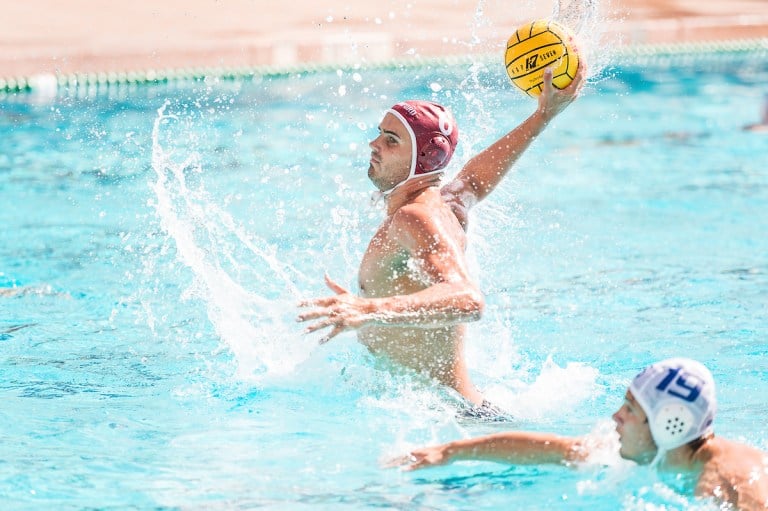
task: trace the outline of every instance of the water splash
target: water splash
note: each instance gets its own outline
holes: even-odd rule
[[[183,299],[198,299],[204,302],[209,320],[220,338],[235,357],[238,377],[248,379],[260,374],[288,373],[307,356],[307,349],[296,339],[296,332],[289,331],[285,311],[291,311],[299,293],[292,281],[292,268],[280,261],[275,252],[266,242],[246,232],[229,213],[220,207],[208,194],[201,180],[188,179],[203,174],[199,153],[192,151],[176,162],[173,149],[167,150],[160,141],[163,130],[182,120],[179,115],[165,113],[170,103],[166,101],[157,111],[152,134],[152,164],[156,179],[151,185],[154,196],[154,208],[163,231],[175,246],[175,259],[193,272],[193,284],[181,294]],[[264,265],[270,274],[257,276],[254,286],[270,280],[272,289],[282,288],[289,296],[270,297],[267,293],[247,290],[241,270],[255,263],[240,261],[231,246],[234,242],[248,256]],[[149,314],[150,321],[158,320]]]
[[[593,398],[601,392],[596,380],[599,373],[596,369],[578,362],[567,362],[564,367],[557,365],[549,355],[539,369],[535,379],[530,383],[522,380],[530,378],[531,372],[537,371],[536,367],[523,368],[516,373],[512,370],[502,382],[489,385],[485,393],[488,399],[514,414],[516,418],[526,420],[535,420],[554,415],[560,415],[569,410],[575,410],[585,401]],[[562,393],[563,382],[567,382],[569,392]],[[515,375],[520,376],[520,380],[514,382]]]
[[[596,0],[558,0],[553,4],[552,19],[555,21],[569,27],[575,34],[580,35],[584,33],[585,29],[594,28],[596,22],[598,18],[598,4]]]
[[[585,59],[588,64],[588,76],[593,82],[597,80],[614,59],[613,49],[618,45],[607,41],[610,26],[615,22],[606,14],[610,5],[610,0],[556,0],[553,4],[551,19],[569,28],[573,33],[577,41],[579,52]]]

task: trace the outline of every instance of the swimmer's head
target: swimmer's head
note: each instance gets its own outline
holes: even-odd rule
[[[412,144],[412,155],[409,176],[394,188],[418,176],[431,174],[440,172],[448,165],[458,142],[458,128],[451,112],[441,105],[427,101],[412,100],[398,103],[386,112],[393,115],[404,124],[409,134]]]
[[[667,451],[681,446],[712,433],[712,425],[716,412],[715,385],[710,371],[697,361],[685,358],[672,358],[655,363],[649,366],[636,376],[630,385],[629,390],[646,415],[653,440],[660,451]]]

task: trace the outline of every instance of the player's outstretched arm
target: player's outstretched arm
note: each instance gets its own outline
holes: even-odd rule
[[[458,440],[439,445],[414,450],[409,455],[398,460],[405,470],[413,470],[433,466],[443,465],[460,460],[479,460],[513,464],[553,464],[564,463],[585,459],[586,453],[579,438],[558,436],[554,434],[519,431],[511,431],[467,439]]]

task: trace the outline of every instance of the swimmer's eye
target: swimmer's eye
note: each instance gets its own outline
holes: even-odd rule
[[[626,406],[628,410],[631,414],[635,416],[640,417],[640,415],[638,407],[631,403],[627,402]]]
[[[399,144],[399,138],[387,132],[384,132],[380,127],[376,130],[378,131],[377,136],[378,137],[385,135],[385,142],[389,145],[395,145]]]

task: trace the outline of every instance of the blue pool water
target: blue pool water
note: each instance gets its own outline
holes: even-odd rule
[[[380,368],[348,333],[322,347],[294,321],[298,299],[324,295],[323,272],[354,288],[356,265],[382,213],[369,202],[372,187],[366,178],[368,146],[384,109],[401,98],[432,98],[452,107],[463,135],[450,172],[534,110],[534,102],[511,88],[495,63],[396,69],[303,73],[236,81],[217,80],[62,92],[55,98],[8,94],[0,100],[0,292],[1,409],[0,492],[4,509],[407,509],[412,510],[573,509],[704,509],[679,485],[638,467],[517,467],[469,462],[411,474],[381,467],[383,462],[415,446],[515,427],[572,434],[611,430],[610,415],[620,404],[625,387],[639,368],[662,357],[690,355],[710,366],[719,385],[718,433],[768,449],[768,135],[741,130],[758,118],[768,79],[768,65],[762,55],[741,54],[726,58],[706,54],[686,62],[624,63],[609,67],[591,82],[582,98],[556,120],[519,162],[516,172],[474,214],[469,257],[488,304],[485,318],[470,326],[467,353],[472,373],[490,398],[513,411],[519,420],[509,426],[457,422],[445,394]]]

